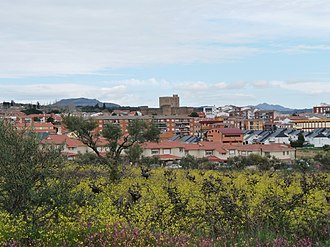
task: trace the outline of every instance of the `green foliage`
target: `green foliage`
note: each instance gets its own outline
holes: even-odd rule
[[[266,170],[275,169],[275,170],[284,168],[286,166],[281,161],[273,157],[265,157],[255,154],[251,154],[248,156],[238,156],[232,157],[227,160],[227,164],[234,169],[238,169],[239,170],[243,169],[247,167],[251,167],[256,166],[254,167],[260,170]]]
[[[60,149],[50,146],[44,146],[40,147],[39,141],[34,137],[18,131],[11,125],[5,124],[1,122],[0,125],[0,202],[0,208],[10,215],[16,217],[22,217],[25,223],[30,226],[32,231],[42,225],[51,218],[57,219],[59,213],[67,212],[69,205],[73,202],[75,197],[70,194],[70,190],[75,184],[64,178],[62,171],[63,165],[63,160],[60,153]]]
[[[20,111],[28,115],[35,114],[42,114],[43,112],[37,109],[33,108],[30,108]]]
[[[63,122],[68,129],[76,134],[80,141],[89,147],[95,152],[98,157],[101,157],[100,153],[97,148],[97,141],[98,135],[93,132],[96,127],[97,127],[97,123],[96,120],[90,118],[86,119],[82,117],[74,116],[68,116],[63,119]]]
[[[55,119],[51,117],[48,117],[46,122],[50,123],[54,123]]]
[[[191,155],[188,155],[184,157],[180,160],[180,165],[185,169],[200,169],[206,167],[209,165],[207,158],[203,158],[199,159],[200,158],[195,158],[195,157]]]
[[[148,167],[153,166],[161,166],[161,161],[158,156],[146,157],[142,156],[140,162],[141,165],[144,166]]]
[[[300,133],[298,136],[298,139],[295,141],[290,141],[290,145],[293,147],[303,147],[305,140],[304,136],[302,136],[304,135]]]
[[[197,112],[193,112],[188,116],[193,117],[199,117],[198,113]]]
[[[15,130],[13,126],[4,123],[0,123],[0,171],[2,183],[1,184],[1,191],[0,204],[10,213],[16,215],[27,211],[34,202],[42,199],[35,189],[37,183],[42,189],[47,188],[47,183],[46,178],[50,173],[53,164],[56,164],[59,156],[59,151],[44,148],[40,150],[38,141]]]
[[[127,127],[128,133],[123,135],[120,126],[112,124],[105,125],[102,134],[108,141],[109,151],[108,156],[112,158],[113,160],[118,161],[121,154],[125,150],[131,147],[135,144],[142,143],[148,141],[158,141],[160,133],[158,129],[154,124],[145,122],[145,121],[134,120],[129,123]]]
[[[24,219],[17,217],[13,218],[0,211],[0,241],[17,240],[17,245],[21,245],[30,235],[30,245],[37,246],[97,246],[102,244],[106,246],[172,246],[178,243],[187,246],[287,246],[326,246],[329,237],[330,229],[328,224],[330,208],[327,201],[330,179],[329,174],[320,172],[316,173],[243,171],[239,172],[235,171],[220,172],[216,171],[178,170],[158,168],[141,170],[149,173],[148,178],[142,176],[139,167],[129,169],[128,175],[115,183],[107,183],[101,170],[95,175],[88,165],[80,166],[71,163],[61,175],[64,179],[76,184],[71,190],[72,194],[80,192],[84,200],[57,213],[58,217],[52,217],[40,225],[38,236],[29,226]],[[101,189],[99,193],[92,193],[91,184]],[[202,245],[202,240],[208,241]]]
[[[314,159],[317,163],[319,163],[324,170],[328,170],[329,172],[330,168],[330,153],[328,152],[324,153],[320,153],[315,156]]]
[[[330,151],[330,145],[327,144],[323,146],[322,149],[325,151]]]
[[[143,151],[142,147],[138,144],[135,144],[125,150],[125,152],[127,156],[128,161],[132,163],[134,165],[138,164],[138,163],[141,159],[141,158]]]

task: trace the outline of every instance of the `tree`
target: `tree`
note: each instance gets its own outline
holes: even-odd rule
[[[138,144],[137,144],[132,145],[132,146],[125,150],[125,152],[129,161],[130,162],[134,165],[135,165],[140,161],[143,151],[142,147]]]
[[[148,123],[144,121],[137,120],[133,120],[128,124],[127,129],[127,133],[125,134],[122,133],[120,126],[112,124],[105,125],[101,135],[107,139],[108,143],[109,151],[108,156],[116,162],[119,160],[120,155],[122,151],[127,149],[131,147],[135,144],[142,143],[148,141],[158,141],[160,132],[159,130],[152,122]]]
[[[84,144],[92,149],[100,159],[101,155],[97,148],[97,143],[99,135],[96,133],[94,131],[97,126],[97,124],[96,120],[90,118],[86,119],[82,117],[74,116],[68,116],[63,119],[63,122],[67,128],[75,133],[80,141]]]
[[[196,158],[193,156],[188,154],[187,156],[183,157],[180,161],[180,165],[185,169],[198,169],[203,167],[208,163],[208,159],[204,157],[205,158]]]
[[[298,136],[298,139],[295,141],[290,141],[290,145],[293,147],[303,147],[305,140],[304,136],[302,136],[304,135],[300,133]]]
[[[129,123],[127,127],[127,133],[123,134],[120,126],[113,124],[106,124],[101,134],[107,141],[107,145],[108,149],[107,156],[110,159],[111,163],[101,156],[97,148],[97,143],[99,136],[94,130],[97,126],[97,122],[92,119],[85,119],[81,117],[73,116],[67,116],[63,121],[67,128],[75,133],[80,141],[92,149],[103,163],[110,166],[111,179],[118,179],[118,164],[120,160],[120,156],[124,150],[128,149],[135,145],[148,141],[158,141],[160,132],[159,130],[152,122],[148,123],[144,121],[134,120]]]
[[[30,108],[20,111],[23,112],[28,115],[33,114],[42,114],[43,112],[39,110],[33,108]]]
[[[35,137],[26,135],[22,132],[17,131],[12,125],[0,122],[0,177],[1,181],[0,186],[0,206],[11,214],[16,216],[22,214],[25,220],[34,222],[37,220],[39,221],[56,206],[60,207],[62,201],[57,200],[63,195],[54,187],[63,185],[63,183],[52,183],[51,181],[57,180],[55,174],[56,169],[58,169],[62,163],[60,149],[50,146],[44,147],[40,147],[40,143]],[[43,206],[47,203],[47,207]]]
[[[198,113],[194,111],[195,112],[193,112],[188,116],[193,117],[199,117]]]
[[[268,170],[272,167],[277,168],[278,166],[278,160],[274,158],[264,157],[261,156],[257,154],[251,154],[248,156],[237,156],[228,158],[227,163],[227,164],[231,166],[235,169],[243,169],[246,167],[251,166],[255,166],[260,170]]]
[[[52,117],[48,117],[46,121],[48,123],[54,123],[55,119]]]

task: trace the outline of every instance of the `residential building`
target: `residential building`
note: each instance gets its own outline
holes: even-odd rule
[[[142,144],[144,156],[149,157],[155,156],[164,161],[177,161],[190,154],[196,158],[207,158],[211,161],[221,162],[225,162],[228,158],[236,156],[246,156],[250,154],[257,154],[266,157],[274,157],[284,161],[291,162],[295,157],[295,149],[283,144],[274,144],[264,145],[260,144],[242,145],[224,145],[220,143],[212,142],[186,143],[175,141],[162,141],[164,142],[155,143],[149,142]]]
[[[242,145],[243,143],[244,138],[243,137],[243,131],[238,128],[211,128],[207,133],[207,140],[211,142],[218,142],[223,144],[238,145]]]
[[[316,129],[323,128],[330,128],[330,119],[326,119],[312,118],[313,119],[295,120],[294,123],[293,128],[298,130],[302,130],[308,132],[310,132]]]
[[[330,105],[325,103],[323,103],[319,106],[314,106],[313,108],[313,112],[317,114],[322,114],[327,115],[325,114],[330,114]]]

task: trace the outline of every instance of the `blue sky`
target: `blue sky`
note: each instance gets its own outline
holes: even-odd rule
[[[326,0],[298,0],[294,1],[280,0],[169,0],[165,1],[155,0],[97,0],[93,1],[81,0],[2,0],[0,6],[0,100],[23,102],[33,102],[50,103],[63,98],[85,97],[98,99],[102,101],[134,106],[145,105],[158,106],[158,97],[179,94],[182,105],[190,106],[235,104],[240,106],[256,104],[264,102],[295,108],[310,108],[323,102],[330,104],[330,2]]]

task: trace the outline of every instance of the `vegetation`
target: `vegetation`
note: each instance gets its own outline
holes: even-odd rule
[[[62,175],[63,161],[60,154],[61,150],[53,147],[40,147],[40,143],[35,137],[16,131],[12,125],[0,122],[0,181],[0,206],[2,210],[12,216],[20,218],[32,229],[45,223],[49,218],[56,217],[61,211],[65,209],[70,200],[74,200],[74,197],[69,197],[68,190],[72,185],[69,180],[64,180]]]
[[[30,108],[20,111],[28,115],[35,114],[42,114],[43,112],[42,111],[35,108]]]
[[[92,119],[93,118],[86,119],[82,117],[72,116],[68,116],[63,119],[63,122],[67,128],[75,133],[77,137],[82,143],[86,145],[94,151],[98,157],[101,157],[101,155],[97,148],[98,134],[94,132],[94,128],[95,130],[97,126],[97,124],[96,120]]]
[[[59,150],[52,147],[40,147],[35,139],[17,131],[10,125],[0,124],[0,242],[5,246],[192,246],[329,246],[330,232],[329,220],[330,210],[330,177],[325,165],[329,161],[327,152],[313,160],[299,161],[295,171],[282,170],[274,171],[263,169],[252,171],[241,169],[241,165],[237,165],[237,169],[220,171],[207,169],[207,162],[202,169],[189,169],[200,163],[188,157],[186,169],[147,168],[139,165],[145,162],[143,157],[136,159],[136,165],[118,166],[123,176],[115,182],[109,178],[106,167],[96,162],[91,164],[84,163],[98,156],[82,156],[80,163],[64,161],[61,157]],[[260,157],[249,157],[247,163],[262,167]],[[138,157],[136,153],[132,151],[132,160]],[[322,169],[316,168],[320,162]],[[139,131],[138,136],[144,134]]]
[[[188,116],[193,117],[199,117],[198,113],[194,111],[195,112],[193,112]]]
[[[305,139],[303,135],[301,133],[298,135],[298,139],[295,141],[290,141],[290,145],[293,147],[303,147],[304,143],[305,143]]]

